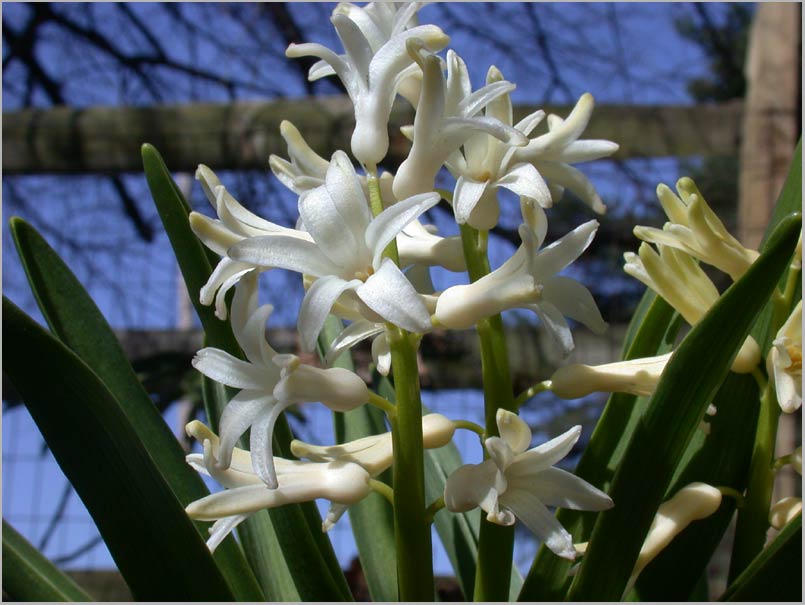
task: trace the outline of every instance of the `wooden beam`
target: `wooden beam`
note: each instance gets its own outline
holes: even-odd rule
[[[109,107],[33,109],[3,113],[3,170],[5,174],[67,173],[72,174],[134,172],[141,171],[139,147],[147,141],[159,149],[171,170],[192,172],[200,162],[217,169],[267,169],[268,156],[273,153],[286,155],[285,145],[279,134],[280,121],[287,119],[296,125],[313,148],[327,158],[335,149],[347,149],[354,122],[351,103],[343,96],[324,97],[224,104],[203,103],[146,107]],[[621,145],[617,158],[737,154],[742,110],[740,102],[722,105],[678,106],[602,105],[597,107],[585,136],[616,141]],[[398,166],[407,152],[410,143],[399,133],[399,127],[412,122],[412,111],[398,103],[391,117],[391,142],[388,163],[390,167]],[[571,107],[541,106],[544,110],[566,116]],[[538,108],[524,105],[515,107],[515,119]]]

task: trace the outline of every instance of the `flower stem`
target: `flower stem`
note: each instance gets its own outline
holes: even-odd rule
[[[515,398],[515,404],[518,408],[531,398],[537,394],[551,389],[551,380],[545,380],[530,387]]]
[[[394,492],[392,488],[385,483],[381,481],[374,479],[369,479],[369,485],[372,490],[380,494],[394,507]]]
[[[762,549],[766,538],[766,533],[769,526],[768,519],[775,475],[773,467],[777,428],[780,411],[772,386],[768,383],[760,400],[760,408],[754,447],[750,464],[749,475],[744,505],[738,513],[735,537],[729,573],[730,584],[742,572]]]
[[[499,407],[516,413],[517,408],[514,398],[504,331],[501,316],[496,315],[480,321],[476,326],[480,341],[485,409],[485,432],[487,436],[498,436],[496,416]],[[511,573],[514,536],[513,527],[505,527],[490,523],[482,516],[479,541],[474,593],[474,601],[508,601]],[[488,233],[479,231],[467,225],[460,226],[464,254],[470,278],[473,283],[490,272],[487,250]]]
[[[409,333],[389,323],[387,327],[392,360],[396,405],[396,414],[391,420],[394,458],[393,480],[395,497],[394,518],[398,573],[399,597],[401,601],[434,601],[434,590],[430,525],[426,518],[424,486],[424,457],[422,427],[422,409],[420,396],[416,350]]]
[[[426,511],[426,521],[431,524],[436,514],[445,507],[444,497],[440,495],[440,497],[429,505]]]
[[[483,440],[485,436],[485,429],[481,426],[473,422],[466,420],[454,420],[453,422],[454,426],[458,429],[464,429],[469,430],[475,433]]]
[[[389,419],[393,418],[396,413],[396,406],[385,398],[371,391],[370,390],[368,403],[382,410],[386,414]]]

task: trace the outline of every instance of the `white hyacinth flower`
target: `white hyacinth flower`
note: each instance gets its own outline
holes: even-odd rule
[[[291,442],[291,451],[295,456],[317,462],[347,462],[357,464],[366,470],[371,477],[376,477],[392,466],[393,458],[392,432],[388,432],[377,435],[369,436],[339,445],[327,446],[316,446],[297,440]],[[443,415],[437,414],[428,414],[422,418],[423,445],[424,449],[433,449],[445,446],[450,442],[455,431],[455,424]],[[349,506],[341,503],[332,503],[322,526],[323,531],[328,531],[341,517]]]
[[[802,302],[799,301],[789,317],[779,330],[773,342],[768,358],[769,374],[773,376],[778,401],[782,410],[787,413],[794,413],[802,406]]]
[[[599,140],[576,141],[582,130],[576,128],[566,137],[569,130],[589,118],[592,107],[592,98],[588,95],[581,98],[576,110],[560,130],[555,130],[534,139],[525,147],[516,147],[486,135],[474,135],[463,145],[463,153],[456,151],[447,159],[446,166],[457,179],[453,200],[454,213],[459,224],[467,223],[478,229],[489,229],[497,224],[499,212],[496,190],[501,186],[544,208],[548,208],[563,193],[561,183],[567,185],[598,211],[603,211],[603,204],[591,184],[579,173],[565,164],[596,159],[610,155],[618,150],[618,145],[609,141]],[[485,108],[485,117],[492,117],[509,126],[514,125],[511,99],[507,92],[491,102]],[[529,136],[545,117],[545,111],[538,110],[514,124],[515,129]],[[487,73],[487,85],[504,80],[501,72],[493,65]],[[558,182],[546,183],[540,167],[547,167],[547,172],[556,177],[569,173],[574,179],[560,178]]]
[[[262,271],[251,263],[235,261],[226,256],[228,248],[245,238],[273,233],[293,235],[294,231],[275,224],[259,217],[246,209],[227,191],[213,171],[201,164],[196,171],[196,178],[200,183],[207,198],[216,211],[218,219],[212,219],[197,212],[191,212],[189,218],[191,228],[204,245],[222,257],[207,282],[201,289],[199,295],[201,304],[208,305],[215,302],[215,316],[224,321],[227,316],[225,297],[229,290],[247,273]]]
[[[423,70],[423,81],[413,127],[413,144],[408,156],[400,166],[394,178],[393,190],[396,197],[401,198],[432,190],[437,173],[448,158],[475,134],[482,133],[497,138],[510,145],[526,145],[527,139],[523,134],[493,117],[476,117],[478,113],[491,102],[514,89],[515,85],[506,81],[494,82],[472,93],[466,65],[454,51],[447,51],[447,78],[445,79],[440,58],[424,51],[417,39],[408,42],[409,51]],[[405,133],[412,134],[409,128]]]
[[[513,413],[499,409],[496,418],[500,437],[490,437],[484,443],[490,458],[479,464],[462,466],[451,474],[445,486],[444,498],[447,509],[454,512],[464,512],[479,506],[486,512],[488,520],[499,525],[513,525],[517,517],[558,556],[573,560],[576,555],[571,536],[548,510],[547,506],[596,511],[612,508],[613,502],[605,493],[570,473],[552,466],[568,454],[581,435],[581,427],[577,426],[548,442],[529,450],[532,435],[529,426]]]
[[[229,249],[231,259],[264,267],[277,267],[306,274],[317,278],[306,292],[299,315],[298,324],[303,350],[312,351],[325,320],[336,300],[351,302],[361,315],[374,321],[388,321],[411,332],[424,332],[432,326],[427,309],[419,294],[395,264],[383,256],[386,246],[412,221],[440,201],[437,193],[419,195],[397,202],[373,218],[359,180],[346,154],[339,151],[334,154],[327,171],[325,184],[304,193],[299,199],[299,211],[305,231],[297,231],[293,234],[273,234],[245,239]]]
[[[417,69],[406,50],[406,41],[416,38],[426,48],[433,51],[442,50],[449,42],[449,37],[435,25],[408,27],[418,8],[418,3],[410,3],[398,10],[386,3],[376,3],[364,8],[339,3],[330,18],[346,53],[341,56],[320,44],[310,43],[290,45],[285,52],[288,57],[316,56],[320,59],[311,69],[308,77],[311,81],[334,73],[342,82],[354,105],[356,123],[351,142],[352,152],[359,161],[368,166],[374,166],[384,158],[389,147],[388,120],[400,84]]]
[[[642,243],[637,254],[630,252],[624,254],[625,263],[624,271],[644,284],[664,299],[692,326],[697,324],[717,301],[720,295],[715,286],[693,257],[673,247],[658,244],[659,254],[648,243]],[[748,336],[738,353],[731,368],[735,373],[750,373],[760,361],[760,349],[753,337]]]
[[[565,189],[570,190],[597,213],[602,214],[606,211],[606,207],[592,184],[583,173],[571,165],[602,158],[614,154],[618,149],[618,144],[605,140],[579,139],[589,123],[594,107],[594,98],[590,93],[584,93],[579,99],[570,114],[563,119],[553,113],[547,116],[548,132],[529,140],[527,146],[515,148],[510,160],[511,164],[527,163],[533,166],[548,183],[554,201],[560,198]],[[516,127],[528,136],[542,119],[539,111],[525,118]]]
[[[247,359],[241,360],[224,351],[210,347],[200,350],[193,359],[193,366],[206,376],[220,383],[240,390],[225,407],[220,420],[221,447],[216,457],[223,469],[230,465],[236,442],[245,431],[251,427],[250,440],[254,470],[268,487],[276,487],[277,481],[274,464],[272,438],[274,426],[281,412],[292,404],[302,402],[320,402],[337,411],[345,411],[362,405],[368,401],[368,390],[362,379],[352,372],[339,368],[325,370],[300,364],[295,356],[277,354],[265,339],[265,324],[272,310],[271,304],[257,308],[257,275],[248,275],[237,285],[232,304],[232,326],[234,334]]]
[[[678,196],[673,193],[670,188],[661,183],[657,188],[657,195],[669,220],[662,229],[640,226],[634,228],[635,235],[644,241],[674,247],[696,258],[725,272],[734,280],[738,280],[746,271],[759,255],[757,251],[746,248],[731,235],[717,216],[705,201],[692,179],[685,177],[677,182]]]
[[[398,253],[401,267],[417,266],[422,267],[441,266],[451,271],[461,272],[467,270],[460,236],[442,237],[435,234],[435,227],[425,226],[416,218],[397,235]],[[283,121],[280,128],[287,145],[290,162],[273,154],[270,158],[269,163],[274,174],[287,187],[299,195],[324,184],[329,163],[310,148],[296,128],[289,121]],[[384,203],[388,206],[396,203],[392,189],[392,174],[382,171],[377,178]],[[365,194],[368,198],[368,181],[366,175],[357,175]]]
[[[652,394],[672,353],[659,356],[629,360],[595,366],[580,364],[571,364],[558,369],[550,378],[550,390],[559,397],[566,399],[576,399],[595,392],[619,392],[642,396],[648,396]]]
[[[254,470],[250,453],[235,447],[229,467],[224,471],[215,456],[220,449],[217,436],[199,421],[193,421],[187,427],[187,433],[202,442],[204,453],[187,455],[187,462],[200,473],[211,476],[227,489],[192,502],[185,509],[191,520],[214,521],[207,544],[212,553],[226,536],[253,513],[263,509],[274,508],[288,504],[307,502],[323,498],[343,507],[354,504],[370,494],[369,475],[360,465],[342,461],[328,462],[305,462],[276,458],[277,484],[276,489],[268,489]]]
[[[523,242],[514,255],[496,270],[471,284],[454,286],[446,290],[439,296],[434,317],[439,324],[451,329],[469,328],[482,319],[512,308],[524,308],[535,311],[566,355],[573,349],[572,334],[564,316],[569,317],[600,333],[607,327],[588,289],[573,279],[557,275],[581,254],[590,245],[598,226],[594,220],[584,224],[540,251],[541,240],[529,227],[521,224],[519,232]]]

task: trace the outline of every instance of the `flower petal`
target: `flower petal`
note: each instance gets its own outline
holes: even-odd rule
[[[527,305],[527,307],[536,313],[544,325],[554,342],[559,346],[563,356],[567,356],[574,348],[572,333],[564,317],[560,311],[550,303],[544,301],[538,304]]]
[[[249,363],[237,358],[226,352],[212,347],[207,347],[197,352],[191,363],[199,371],[206,376],[222,384],[236,388],[260,390],[266,388],[267,382],[260,369]]]
[[[248,518],[249,514],[241,514],[222,518],[215,522],[209,530],[210,537],[205,543],[212,554],[217,548],[224,539],[242,522]]]
[[[296,237],[278,234],[249,238],[242,241],[229,249],[228,254],[232,259],[264,267],[276,267],[311,275],[318,277],[325,275],[334,275],[339,273],[340,268],[336,265],[318,248],[316,244]]]
[[[360,342],[377,334],[382,333],[385,329],[383,325],[366,320],[358,320],[353,322],[342,330],[330,345],[325,356],[325,364],[331,366],[336,359],[345,351],[351,348]]]
[[[372,266],[377,269],[381,262],[381,257],[387,245],[409,224],[423,213],[437,204],[441,198],[437,192],[415,195],[404,200],[399,201],[381,212],[378,216],[374,218],[365,230],[365,243],[373,253]]]
[[[250,434],[250,447],[253,468],[255,472],[272,491],[278,487],[278,483],[273,454],[273,430],[280,413],[291,404],[278,402],[272,397],[271,402],[261,411],[259,416],[252,424]],[[222,444],[223,442],[223,430],[222,432]]]
[[[219,424],[220,441],[218,451],[218,464],[220,468],[228,468],[231,464],[233,451],[237,442],[243,434],[255,421],[261,415],[276,401],[272,393],[257,397],[253,391],[243,391],[230,400],[223,410]]]
[[[417,333],[424,333],[431,328],[430,316],[424,302],[397,266],[389,259],[384,259],[378,271],[356,289],[357,296],[371,309],[385,319],[406,330]]]
[[[518,454],[527,450],[532,440],[532,432],[528,425],[516,414],[501,408],[496,412],[496,422],[500,436],[514,453]]]
[[[581,225],[540,251],[536,257],[530,271],[543,279],[557,274],[577,259],[592,242],[599,225],[595,219]]]
[[[460,176],[457,181],[454,191],[453,200],[453,208],[456,221],[460,225],[466,223],[470,215],[478,203],[490,183],[488,180],[484,181],[476,181],[466,177]]]
[[[539,499],[529,491],[523,490],[509,489],[500,499],[501,505],[511,509],[515,516],[523,522],[536,537],[543,541],[550,550],[559,556],[574,561],[576,555],[572,537],[562,526]]]
[[[497,492],[494,487],[498,469],[493,460],[487,460],[479,464],[470,464],[459,467],[449,476],[445,485],[444,496],[446,508],[452,512],[463,512],[471,510],[485,503],[490,510],[492,501],[497,499]]]
[[[521,163],[512,168],[508,173],[496,181],[496,185],[506,188],[521,196],[525,196],[534,200],[543,208],[549,208],[552,204],[551,194],[546,183],[536,168],[530,164]]]
[[[518,466],[507,470],[507,479],[511,490],[515,489],[529,491],[541,500],[545,505],[578,510],[595,511],[605,510],[613,507],[613,502],[609,496],[582,479],[566,471],[556,468],[548,468],[535,473],[527,472],[525,466]]]
[[[526,474],[533,474],[552,466],[568,455],[581,435],[581,426],[577,425],[564,433],[516,457],[515,461],[507,468],[507,473],[519,476]]]
[[[568,164],[557,162],[539,161],[535,163],[543,177],[553,184],[560,185],[575,194],[598,214],[606,213],[606,207],[593,185],[582,172]]]
[[[582,323],[599,335],[607,330],[608,324],[604,321],[592,295],[584,285],[570,278],[562,276],[554,276],[543,281],[542,298],[558,309],[564,315]]]
[[[360,280],[353,280],[347,281],[335,276],[324,276],[314,281],[305,295],[299,312],[298,323],[302,349],[307,352],[314,351],[316,344],[316,340],[333,305],[338,298],[345,290],[354,289],[363,284]]]

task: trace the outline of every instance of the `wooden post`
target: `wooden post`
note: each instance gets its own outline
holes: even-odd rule
[[[752,26],[746,68],[748,86],[743,119],[743,136],[740,155],[739,208],[739,239],[745,246],[758,247],[786,176],[801,129],[801,5],[797,3],[759,3]],[[796,447],[797,419],[795,415],[783,414],[780,420],[777,443],[777,456],[788,454]],[[788,467],[777,476],[773,500],[801,493],[801,478]]]
[[[772,209],[786,176],[800,132],[800,105],[801,5],[797,3],[758,3],[757,10],[751,29],[746,68],[748,85],[743,117],[743,135],[740,154],[739,209],[739,238],[746,246],[757,247],[766,228]]]

